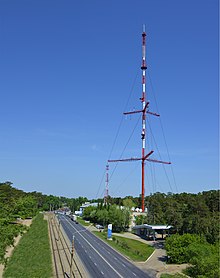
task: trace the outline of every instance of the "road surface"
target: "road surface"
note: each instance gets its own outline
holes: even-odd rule
[[[78,255],[89,273],[91,278],[130,278],[148,278],[152,277],[138,268],[101,240],[94,235],[84,227],[82,225],[74,223],[70,218],[59,214],[60,223],[71,242],[74,235],[74,243],[75,249]]]

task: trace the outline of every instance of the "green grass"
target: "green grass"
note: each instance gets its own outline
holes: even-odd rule
[[[160,278],[182,278],[187,277],[183,274],[178,273],[176,274],[161,274]]]
[[[81,219],[83,218],[77,217],[77,221],[82,225],[85,226],[89,226],[93,223],[86,223],[85,220]]]
[[[49,241],[47,220],[43,220],[43,214],[38,214],[34,220],[29,230],[21,239],[18,245],[15,249],[11,258],[10,258],[3,276],[5,278],[47,278],[52,277],[52,262],[50,246]]]
[[[114,248],[127,257],[134,261],[146,261],[151,254],[153,253],[154,249],[153,247],[139,241],[119,236],[112,236],[113,240],[112,241],[108,240],[107,239],[107,233],[105,232],[94,232],[96,235],[105,241]]]

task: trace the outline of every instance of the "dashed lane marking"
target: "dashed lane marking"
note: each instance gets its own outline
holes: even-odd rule
[[[106,264],[108,264],[111,269],[121,278],[123,278],[123,277],[110,263],[100,254],[88,240],[80,233],[79,234],[91,247],[103,260],[103,262],[104,260]],[[78,232],[76,228],[69,222],[65,219],[69,224],[70,225]],[[104,247],[103,249],[105,249]]]

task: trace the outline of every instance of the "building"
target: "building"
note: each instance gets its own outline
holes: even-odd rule
[[[85,203],[80,206],[80,210],[79,211],[75,211],[75,215],[82,216],[83,214],[84,209],[91,206],[96,207],[98,206],[98,203],[93,203],[87,202]]]
[[[173,227],[170,225],[153,225],[143,224],[141,225],[137,225],[133,227],[133,230],[135,234],[149,240],[164,239],[168,234],[169,236],[170,229]]]

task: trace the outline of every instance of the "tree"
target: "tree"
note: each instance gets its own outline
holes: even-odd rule
[[[131,198],[127,198],[123,200],[123,206],[128,209],[131,210],[134,206],[135,208],[135,204]]]
[[[88,220],[92,219],[91,218],[91,214],[94,210],[96,213],[96,208],[93,206],[90,206],[86,207],[83,211],[83,219]]]
[[[14,214],[18,216],[18,217],[25,218],[32,217],[36,215],[37,209],[37,201],[31,196],[24,196],[26,197],[21,197],[18,199],[14,208]]]
[[[219,277],[220,272],[219,271],[219,249],[217,243],[216,245],[212,245],[207,243],[194,243],[190,244],[186,251],[186,257],[188,257],[188,262],[194,266],[188,268],[186,272],[191,277],[204,277],[215,278]]]
[[[169,262],[174,263],[178,263],[178,264],[190,262],[186,252],[190,244],[194,243],[196,244],[205,243],[205,238],[197,235],[188,234],[180,235],[176,234],[166,238],[165,247],[165,248],[167,252],[167,256],[169,256]]]
[[[101,209],[103,210],[99,210],[96,212],[97,222],[102,225],[103,225],[104,228],[108,223],[109,219],[109,214],[107,210],[108,209]]]
[[[142,214],[137,216],[136,215],[135,224],[138,225],[147,224],[148,223],[147,220],[148,222],[148,217],[146,215]]]

